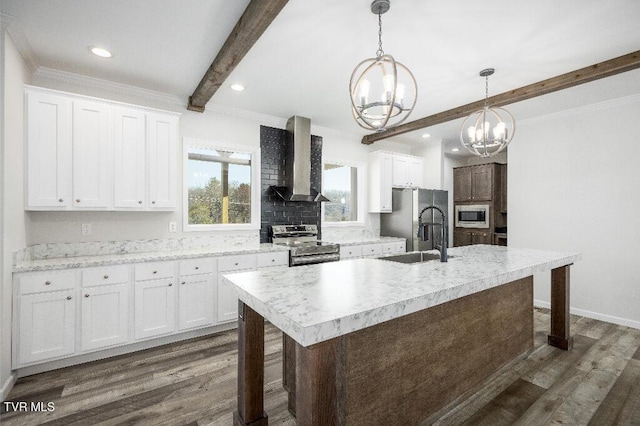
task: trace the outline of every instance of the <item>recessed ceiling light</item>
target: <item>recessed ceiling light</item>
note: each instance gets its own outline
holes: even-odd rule
[[[459,150],[459,148],[454,148],[450,150],[453,152],[458,152]]]
[[[89,51],[93,54],[100,57],[105,58],[109,58],[113,57],[113,54],[108,50],[107,49],[95,46],[89,46]]]
[[[244,91],[245,89],[245,88],[242,84],[236,83],[235,83],[231,85],[230,88],[235,91]]]
[[[425,133],[420,136],[423,138],[429,138],[431,135],[427,133]]]

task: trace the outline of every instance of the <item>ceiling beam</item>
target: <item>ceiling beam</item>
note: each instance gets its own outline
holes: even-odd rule
[[[188,109],[193,111],[204,112],[206,104],[268,27],[287,3],[289,0],[251,0],[222,47],[195,90],[189,98]]]
[[[538,82],[496,95],[488,98],[488,105],[498,107],[529,99],[603,78],[640,68],[640,50],[632,53]],[[484,99],[403,124],[388,129],[374,134],[365,135],[362,140],[362,144],[371,144],[377,141],[450,121],[467,116],[483,108],[484,104]]]

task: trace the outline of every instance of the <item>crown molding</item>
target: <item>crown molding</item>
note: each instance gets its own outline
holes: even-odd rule
[[[536,124],[552,120],[564,119],[578,115],[626,105],[640,102],[640,93],[614,99],[577,107],[529,118],[516,121],[518,125],[525,125]]]
[[[275,116],[241,109],[217,104],[208,103],[205,108],[205,113],[209,112],[247,119],[259,122],[265,125],[276,128],[285,128],[287,119]]]
[[[39,78],[50,79],[67,83],[104,90],[131,95],[141,98],[172,105],[179,105],[183,107],[187,104],[185,101],[177,96],[161,92],[146,89],[102,79],[44,67],[38,67],[33,76]]]
[[[17,25],[12,25],[15,19],[13,16],[5,14],[1,14],[2,26],[3,30],[5,29],[10,38],[23,59],[30,72],[33,74],[38,67],[38,61],[27,39]]]

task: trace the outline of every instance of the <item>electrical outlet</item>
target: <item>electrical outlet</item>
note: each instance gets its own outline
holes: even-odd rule
[[[91,235],[92,231],[92,227],[91,224],[82,224],[81,229],[82,235],[84,236]]]
[[[177,232],[177,226],[176,222],[169,222],[169,231],[170,233],[174,233]]]

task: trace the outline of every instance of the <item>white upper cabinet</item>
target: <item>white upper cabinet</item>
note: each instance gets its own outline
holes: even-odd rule
[[[114,111],[114,133],[113,137],[114,155],[114,208],[119,209],[143,209],[147,207],[145,192],[147,171],[146,158],[146,129],[145,114],[141,111],[132,108],[116,107]]]
[[[151,209],[175,209],[176,205],[176,142],[178,138],[178,119],[175,115],[153,114],[148,114],[148,148],[149,170],[149,200]]]
[[[75,100],[73,105],[73,206],[78,209],[106,209],[110,207],[111,191],[111,186],[109,168],[110,164],[109,153],[110,145],[109,124],[109,116],[110,108],[105,104],[98,102],[83,101]]]
[[[27,151],[27,207],[50,210],[65,209],[72,205],[71,183],[72,175],[72,130],[71,125],[72,103],[69,98],[43,93],[27,92],[27,118],[26,129]]]
[[[392,211],[392,196],[393,162],[393,158],[392,154],[385,152],[377,151],[369,153],[368,161],[369,213],[387,213]]]
[[[393,178],[392,187],[407,187],[414,188],[423,186],[423,160],[418,157],[403,155],[393,155]]]
[[[27,109],[27,210],[172,210],[176,208],[178,114],[33,87],[26,87]]]

